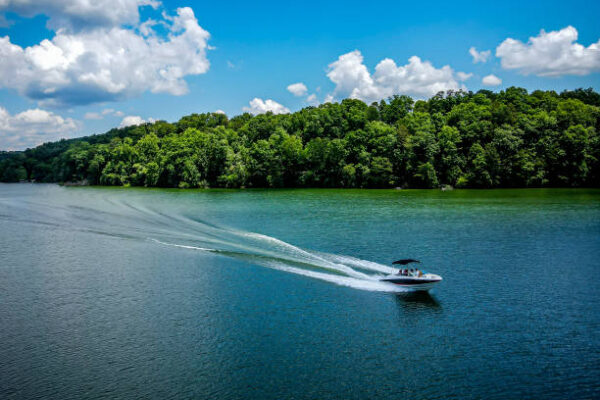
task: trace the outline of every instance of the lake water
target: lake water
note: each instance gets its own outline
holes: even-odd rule
[[[65,188],[53,185],[0,185],[0,399],[127,399],[208,398],[231,399],[583,399],[600,398],[600,190],[397,191],[393,190],[215,190],[195,191],[107,188]],[[421,259],[425,270],[442,275],[445,280],[428,295],[398,293],[397,288],[377,281],[395,259],[408,257]]]

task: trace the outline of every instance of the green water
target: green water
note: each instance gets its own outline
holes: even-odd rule
[[[195,191],[107,188],[65,188],[53,185],[0,184],[0,398],[163,398],[352,399],[374,398],[415,399],[599,398],[600,392],[600,190],[397,191],[393,190],[205,190]],[[428,295],[407,294],[377,280],[391,270],[391,261],[407,257],[422,259],[424,269],[442,275],[445,280]]]

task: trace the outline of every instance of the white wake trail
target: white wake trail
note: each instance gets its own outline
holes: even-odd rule
[[[232,237],[248,238],[250,243],[235,243],[235,240],[228,242],[226,248],[222,249],[209,248],[183,244],[170,243],[151,238],[154,242],[164,245],[186,249],[209,252],[246,261],[256,265],[324,281],[338,285],[362,290],[386,292],[403,292],[407,290],[390,283],[380,281],[381,273],[387,274],[393,272],[394,269],[377,263],[352,257],[327,253],[313,252],[298,247],[273,237],[257,233],[232,230],[228,232]],[[358,271],[352,267],[365,271],[372,271],[380,274],[369,274]]]

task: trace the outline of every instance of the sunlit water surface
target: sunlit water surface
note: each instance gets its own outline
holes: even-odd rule
[[[361,399],[370,398],[419,399],[600,398],[600,190],[407,191],[307,190],[186,191],[107,188],[64,188],[53,185],[0,185],[0,399],[83,398]],[[405,293],[393,285],[379,282],[396,258],[421,258],[425,270],[442,275],[444,280],[429,296]]]

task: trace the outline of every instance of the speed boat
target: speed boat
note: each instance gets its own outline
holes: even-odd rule
[[[428,291],[433,288],[436,284],[442,281],[442,277],[435,274],[425,272],[416,268],[401,268],[398,273],[389,275],[381,279],[381,281],[392,283],[412,291]],[[413,263],[420,263],[420,261],[412,259],[404,259],[393,262],[393,264],[407,265]]]

